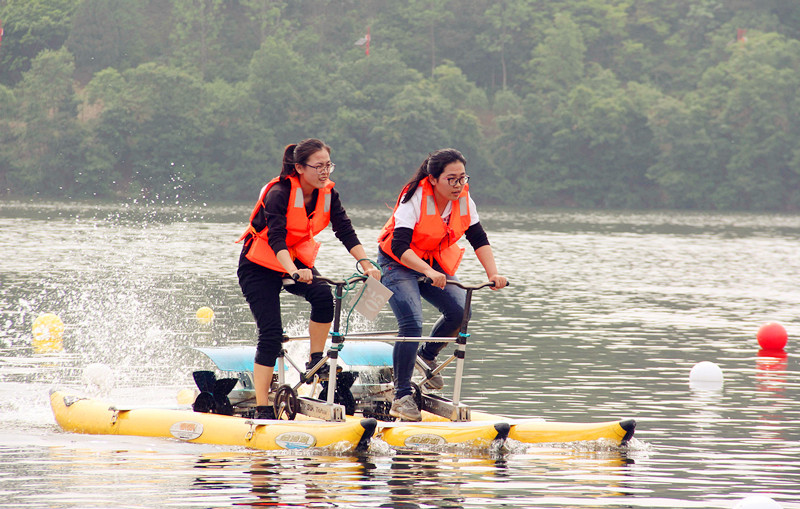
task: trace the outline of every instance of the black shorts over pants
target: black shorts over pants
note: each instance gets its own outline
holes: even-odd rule
[[[316,279],[309,283],[294,282],[284,285],[284,279],[290,279],[286,273],[281,273],[253,263],[242,263],[237,271],[240,286],[255,319],[258,330],[258,341],[255,359],[256,364],[273,367],[280,352],[284,333],[281,319],[280,296],[282,288],[295,295],[304,297],[311,305],[310,321],[321,323],[329,323],[333,321],[334,308],[332,292],[330,286]],[[308,268],[298,261],[295,261],[298,268]],[[312,267],[312,273],[319,275],[318,271]]]

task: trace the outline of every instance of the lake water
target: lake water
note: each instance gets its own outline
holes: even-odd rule
[[[637,421],[636,437],[626,448],[595,444],[513,447],[502,452],[476,451],[419,452],[397,451],[377,442],[361,457],[318,451],[276,453],[145,438],[78,435],[60,431],[49,409],[48,390],[55,387],[100,392],[117,401],[171,403],[180,389],[193,387],[191,371],[211,366],[193,347],[255,343],[254,324],[235,277],[239,246],[233,243],[244,227],[251,204],[218,205],[175,200],[113,204],[0,202],[0,507],[29,508],[259,507],[429,507],[730,508],[746,497],[762,493],[788,508],[800,508],[800,380],[796,353],[800,347],[800,215],[479,209],[500,266],[512,283],[508,290],[476,292],[462,398],[472,407],[510,415],[578,422],[633,418]],[[31,350],[31,322],[42,313],[57,313],[66,324],[63,353],[40,355]],[[354,273],[355,263],[327,229],[318,267],[325,276],[340,277]],[[352,219],[369,252],[389,209],[348,207]],[[761,353],[755,336],[766,321],[780,321],[790,333],[785,355]],[[717,363],[725,374],[722,388],[691,387],[689,369],[703,360]],[[288,333],[301,335],[309,313],[305,302],[287,294],[282,302]],[[472,284],[486,279],[469,247],[459,277]],[[115,374],[100,387],[87,387],[86,367],[97,364],[108,366]],[[350,327],[377,331],[394,328],[392,313],[385,309],[373,324],[356,320]],[[211,326],[198,324],[194,313],[200,306],[211,306],[217,315]],[[426,307],[428,326],[436,316]]]

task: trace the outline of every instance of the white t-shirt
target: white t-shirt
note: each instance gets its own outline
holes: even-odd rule
[[[414,229],[420,218],[421,214],[421,207],[423,191],[421,184],[417,188],[414,194],[408,202],[402,204],[402,199],[394,214],[395,224],[395,228],[407,228]],[[479,222],[479,218],[475,204],[468,192],[470,219],[469,227]],[[444,209],[440,214],[443,219],[447,224],[452,208],[452,202],[448,201]]]

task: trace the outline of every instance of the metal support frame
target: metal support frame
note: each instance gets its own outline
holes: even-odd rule
[[[470,314],[472,294],[475,289],[493,285],[487,282],[477,286],[466,286],[456,282],[449,282],[466,290],[465,308],[460,329],[456,337],[400,337],[388,332],[353,333],[348,335],[361,341],[416,342],[425,341],[454,342],[456,346],[455,352],[435,369],[431,370],[418,358],[416,362],[427,376],[423,383],[439,373],[452,362],[456,361],[456,371],[454,379],[452,400],[423,391],[421,395],[421,409],[453,421],[461,422],[470,421],[471,415],[470,408],[460,402],[465,361],[467,340],[470,336],[467,331]],[[289,362],[301,375],[301,381],[294,387],[295,391],[321,368],[328,361],[330,371],[326,401],[302,396],[298,398],[299,406],[299,413],[328,421],[345,421],[345,409],[343,405],[333,403],[336,390],[339,353],[343,348],[346,337],[339,332],[342,305],[343,287],[349,281],[335,281],[325,278],[319,278],[335,287],[335,309],[331,343],[326,355],[314,366],[307,373],[286,355],[286,351],[282,349],[278,357],[278,386],[285,384],[285,361]],[[284,338],[284,341],[307,339],[307,337]]]

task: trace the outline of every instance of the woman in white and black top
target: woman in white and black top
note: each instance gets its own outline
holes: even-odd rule
[[[383,271],[382,283],[394,293],[389,303],[398,321],[399,335],[405,337],[420,337],[422,332],[422,298],[433,304],[442,314],[430,334],[434,337],[449,337],[457,335],[463,316],[466,298],[465,291],[453,285],[446,285],[446,280],[457,280],[455,274],[464,251],[455,242],[464,235],[472,246],[490,281],[495,283],[494,290],[506,287],[507,279],[499,274],[487,236],[480,223],[475,204],[469,193],[466,158],[457,150],[451,148],[434,151],[426,158],[400,194],[392,216],[386,224],[380,236],[378,261]],[[404,420],[420,420],[421,414],[412,396],[411,379],[417,355],[418,342],[396,342],[393,354],[395,393],[390,414]],[[445,344],[441,342],[427,342],[419,352],[420,358],[432,369],[437,368],[436,357]],[[427,381],[429,386],[436,389],[444,387],[440,374]],[[420,282],[420,275],[431,279],[430,283]]]

